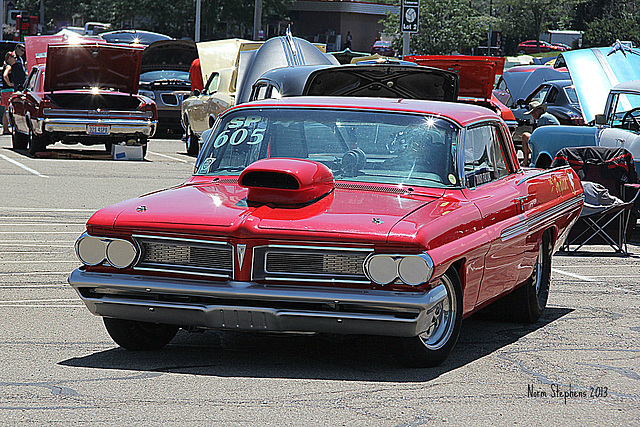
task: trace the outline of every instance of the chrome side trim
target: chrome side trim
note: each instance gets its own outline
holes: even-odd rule
[[[527,181],[531,179],[536,178],[540,176],[548,173],[557,171],[569,168],[571,168],[570,166],[566,165],[550,169],[543,170],[539,172],[532,175],[526,176],[516,183],[516,187]]]
[[[582,193],[580,196],[575,196],[548,210],[534,215],[529,218],[526,218],[520,214],[521,222],[518,223],[505,229],[501,233],[501,239],[503,242],[509,240],[533,229],[555,217],[560,216],[576,208],[583,203],[584,197]]]

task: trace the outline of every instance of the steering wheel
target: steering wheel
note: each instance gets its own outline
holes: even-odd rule
[[[640,111],[640,107],[637,107],[630,110],[625,113],[622,119],[621,126],[624,129],[635,131],[640,131],[640,122],[637,117],[632,114]],[[625,125],[628,120],[629,124]]]

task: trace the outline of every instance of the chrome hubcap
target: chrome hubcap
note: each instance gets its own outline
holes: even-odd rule
[[[457,313],[457,305],[456,296],[453,284],[447,276],[443,276],[440,280],[440,284],[445,286],[448,295],[434,308],[433,318],[430,325],[427,330],[419,335],[424,345],[431,350],[437,350],[447,343],[454,329]]]

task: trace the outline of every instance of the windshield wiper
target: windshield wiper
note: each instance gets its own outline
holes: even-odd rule
[[[241,171],[245,169],[247,167],[245,166],[229,166],[225,167],[218,167],[209,173],[220,171]]]

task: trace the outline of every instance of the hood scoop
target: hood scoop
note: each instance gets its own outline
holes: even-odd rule
[[[247,202],[254,205],[268,204],[273,205],[300,206],[307,205],[320,199],[333,191],[335,184],[334,177],[330,169],[321,163],[303,159],[270,158],[257,161],[248,166],[241,174],[238,180],[240,186],[248,189]]]

